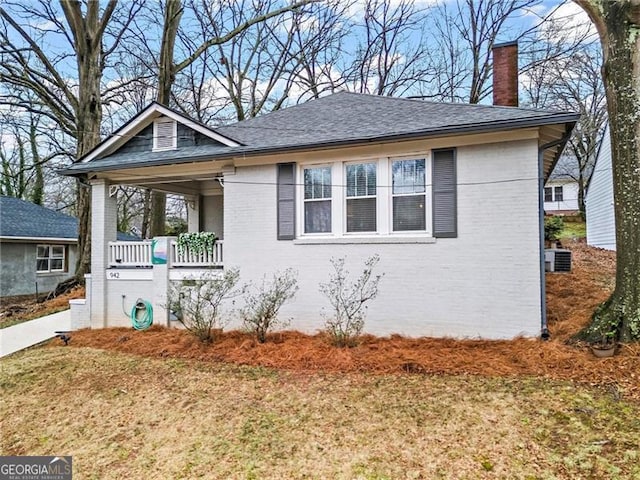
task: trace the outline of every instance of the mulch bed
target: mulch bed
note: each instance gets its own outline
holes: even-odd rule
[[[69,308],[69,299],[85,298],[85,290],[83,286],[78,286],[63,294],[47,300],[47,294],[41,294],[37,299],[35,294],[9,297],[3,297],[0,302],[0,325],[18,320],[23,321],[36,318],[63,310]]]
[[[552,339],[546,342],[522,338],[506,341],[468,340],[363,336],[354,348],[334,348],[324,334],[308,335],[293,331],[277,332],[270,335],[266,343],[260,344],[249,334],[237,331],[223,332],[213,344],[203,344],[186,331],[154,327],[141,333],[128,328],[75,331],[70,345],[106,349],[146,356],[190,359],[260,366],[299,371],[448,374],[465,374],[495,376],[531,376],[563,380],[570,380],[606,388],[627,398],[640,401],[640,345],[621,346],[615,358],[596,359],[585,344],[568,344],[570,336],[586,325],[595,307],[609,296],[615,271],[615,254],[576,243],[569,246],[573,252],[573,272],[564,274],[549,274],[547,286],[548,314]]]

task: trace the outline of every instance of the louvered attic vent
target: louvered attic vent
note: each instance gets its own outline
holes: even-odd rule
[[[154,125],[153,150],[156,151],[177,149],[177,125],[174,120],[163,118],[165,119],[155,120]]]

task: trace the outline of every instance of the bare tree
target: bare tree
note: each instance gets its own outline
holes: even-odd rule
[[[365,0],[362,23],[351,25],[356,32],[358,40],[354,61],[344,69],[344,77],[348,89],[361,93],[402,96],[411,91],[424,82],[428,72],[427,59],[430,53],[426,47],[425,34],[426,10],[418,8],[413,0],[404,0],[394,3],[383,0]]]
[[[614,185],[614,205],[616,229],[616,286],[612,295],[595,313],[591,325],[582,332],[582,338],[593,340],[613,332],[620,341],[640,341],[640,335],[640,155],[640,73],[640,0],[621,0],[614,2],[606,0],[575,0],[585,10],[596,27],[600,37],[604,55],[603,78],[606,87]]]
[[[539,3],[539,0],[457,0],[453,3],[442,1],[433,14],[433,42],[441,48],[433,54],[431,69],[433,83],[428,90],[430,96],[450,101],[463,101],[474,104],[480,102],[491,93],[492,48],[500,39],[507,40],[518,39],[524,32],[514,31],[508,28],[508,21]]]
[[[582,116],[574,129],[564,154],[555,169],[556,174],[576,181],[578,185],[578,207],[584,216],[585,210],[584,199],[588,182],[594,167],[598,146],[604,133],[607,114],[605,92],[600,69],[602,58],[601,52],[590,32],[589,25],[572,28],[569,33],[560,23],[561,19],[550,19],[525,46],[524,56],[528,62],[521,71],[524,98],[526,103],[532,107],[568,111],[578,111]]]
[[[262,1],[258,4],[262,7],[253,17],[244,19],[239,23],[224,31],[214,31],[212,36],[207,34],[197,46],[186,54],[182,60],[176,62],[174,54],[177,38],[186,38],[178,36],[180,24],[184,11],[182,0],[167,0],[164,9],[164,17],[161,46],[158,62],[158,92],[157,101],[161,104],[170,105],[171,93],[177,75],[182,71],[188,68],[212,47],[226,43],[251,27],[290,11],[297,9],[316,0],[304,0],[271,10],[266,10]],[[153,191],[151,202],[151,236],[164,234],[166,211],[166,197],[164,193]],[[197,16],[201,8],[214,8],[218,9],[234,5],[235,1],[228,2],[192,5],[193,9],[192,14]],[[241,13],[242,9],[233,8],[233,11]]]
[[[117,0],[110,0],[102,9],[97,1],[84,4],[78,1],[60,0],[60,11],[51,2],[40,0],[36,2],[6,2],[0,9],[0,80],[12,89],[3,90],[0,104],[19,106],[30,112],[47,117],[54,121],[63,132],[75,141],[74,157],[81,157],[97,145],[101,138],[102,104],[102,79],[110,56],[117,49],[128,26],[140,7],[140,1],[132,1],[116,12]],[[79,180],[77,194],[77,209],[79,216],[79,248],[76,276],[80,281],[90,268],[90,192]],[[53,38],[54,44],[66,46],[58,50],[49,47]],[[28,104],[25,99],[34,97],[36,103]]]
[[[40,117],[32,113],[18,110],[14,107],[10,107],[7,111],[2,112],[0,124],[0,160],[2,168],[2,178],[0,182],[0,194],[28,200],[42,206],[44,202],[45,174],[45,166],[60,154],[50,150],[44,155],[41,147],[43,136],[40,130]]]

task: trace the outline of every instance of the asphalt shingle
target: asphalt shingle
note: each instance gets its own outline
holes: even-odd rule
[[[0,196],[0,237],[45,238],[67,239],[74,240],[78,238],[78,226],[79,222],[77,218],[16,198],[5,196]],[[138,240],[135,236],[118,232],[117,240]]]

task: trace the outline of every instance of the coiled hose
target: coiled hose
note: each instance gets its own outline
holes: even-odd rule
[[[138,298],[133,306],[129,315],[133,328],[137,330],[146,330],[153,324],[153,309],[152,304],[148,301]],[[141,317],[139,317],[140,312],[143,312]],[[124,298],[123,300],[123,311],[124,309]]]

